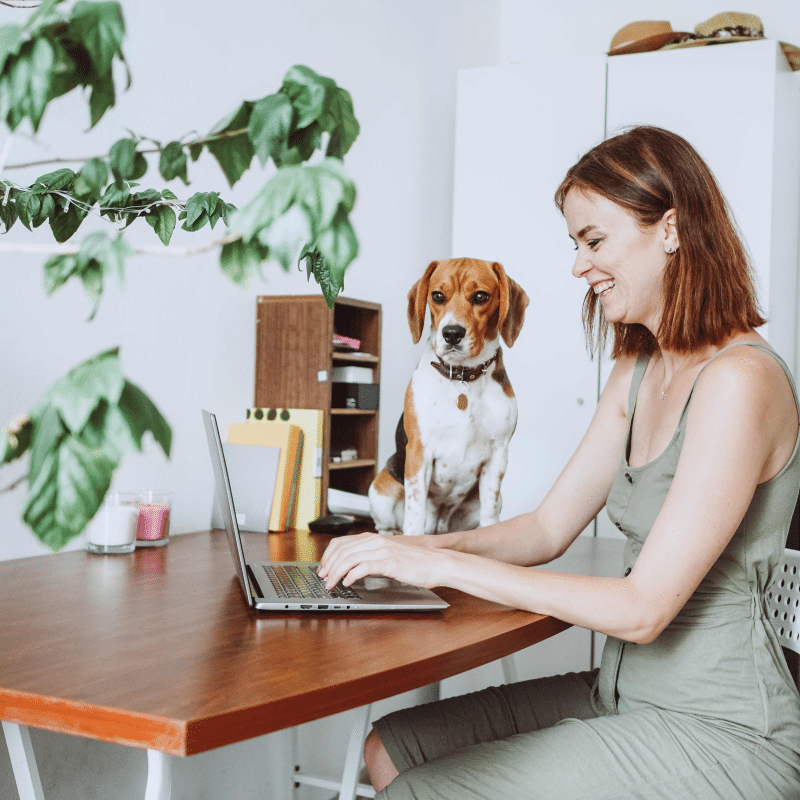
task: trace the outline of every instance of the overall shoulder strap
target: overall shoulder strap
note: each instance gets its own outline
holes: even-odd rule
[[[650,360],[650,354],[640,354],[634,366],[628,400],[628,422],[632,418],[635,407],[639,389],[648,364]]]

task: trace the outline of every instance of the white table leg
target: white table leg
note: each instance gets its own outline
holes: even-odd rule
[[[357,791],[362,753],[366,736],[371,705],[367,705],[355,710],[356,717],[354,721],[346,754],[339,797],[340,800],[355,800]]]
[[[18,790],[20,800],[44,800],[44,795],[34,753],[31,744],[29,729],[25,726],[3,721],[2,725]]]
[[[159,751],[148,749],[148,772],[145,793],[145,800],[170,800],[172,783],[172,756]]]
[[[269,769],[269,792],[266,796],[274,800],[293,800],[295,795],[294,786],[294,770],[296,762],[296,728],[288,728],[271,733],[267,738],[267,747],[272,753],[268,756],[275,767]]]
[[[372,787],[358,783],[362,753],[367,731],[371,705],[367,705],[353,710],[354,717],[342,774],[340,778],[333,779],[322,775],[298,771],[294,772],[294,781],[298,784],[307,785],[337,791],[339,800],[355,800],[356,795],[371,798],[375,796],[375,791]]]
[[[518,681],[516,665],[512,654],[511,656],[503,657],[501,661],[504,679],[505,683],[508,684],[514,683]]]

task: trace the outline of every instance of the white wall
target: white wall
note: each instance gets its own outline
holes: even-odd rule
[[[36,142],[16,135],[8,164],[56,156],[102,155],[128,129],[167,142],[195,130],[205,133],[244,99],[257,99],[277,90],[288,67],[302,62],[350,90],[363,132],[344,162],[359,191],[353,219],[361,245],[359,257],[347,273],[344,294],[384,304],[382,461],[393,451],[393,433],[415,358],[405,318],[406,292],[432,259],[449,255],[456,69],[496,63],[499,55],[499,3],[494,0],[400,1],[328,0],[229,0],[224,5],[208,0],[129,0],[123,3],[128,32],[125,51],[133,76],[133,86],[88,136],[86,104],[77,97],[61,98],[47,112]],[[199,415],[200,406],[215,410],[223,428],[242,419],[253,399],[255,298],[258,294],[299,294],[319,291],[300,271],[286,274],[273,264],[265,267],[266,281],[256,279],[243,291],[221,274],[216,253],[188,258],[138,257],[129,261],[125,292],[109,287],[94,322],[85,322],[90,310],[79,285],[68,285],[48,299],[42,290],[42,257],[11,255],[0,259],[3,305],[0,314],[0,424],[30,409],[54,379],[76,364],[106,348],[120,344],[124,373],[149,394],[173,427],[173,455],[168,461],[148,433],[144,453],[126,456],[112,486],[174,489],[173,532],[206,529],[210,518],[212,478]],[[229,201],[242,206],[268,177],[254,167],[231,191],[212,156],[206,154],[190,168],[191,187],[174,180],[171,188],[184,200],[194,192],[217,190]],[[48,552],[19,520],[25,488],[0,494],[0,560]],[[53,241],[46,225],[31,235],[18,223],[3,242]],[[153,230],[142,220],[127,230],[130,242],[159,245]],[[198,244],[220,236],[219,227],[192,235],[176,230],[174,245]],[[0,488],[24,473],[25,463],[0,468]],[[54,166],[4,173],[27,184]],[[75,240],[93,228],[113,232],[108,223],[87,220]],[[2,9],[0,23],[21,20],[25,12]],[[163,186],[154,164],[142,185]]]

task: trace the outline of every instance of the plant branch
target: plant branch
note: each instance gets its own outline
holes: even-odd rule
[[[63,164],[88,161],[94,158],[105,158],[109,154],[104,154],[97,156],[66,158],[54,158],[22,163],[13,164],[4,166],[6,170],[19,169],[27,168],[52,164]],[[246,128],[225,132],[211,136],[193,140],[185,143],[183,147],[189,147],[243,135],[249,133]],[[149,148],[136,151],[143,154],[161,153],[160,148]],[[0,4],[3,4],[3,0],[0,0]]]
[[[22,476],[18,479],[5,487],[0,488],[0,494],[9,492],[14,490],[18,486],[22,484],[29,477],[27,474]],[[0,4],[8,5],[6,3],[2,3],[2,0],[0,0]]]
[[[177,257],[187,257],[207,252],[242,238],[242,233],[228,235],[220,239],[212,241],[196,247],[164,247],[140,245],[131,248],[133,254],[146,255],[165,255]],[[61,246],[45,244],[0,243],[0,254],[65,255],[76,254],[80,251],[80,245],[71,245]]]

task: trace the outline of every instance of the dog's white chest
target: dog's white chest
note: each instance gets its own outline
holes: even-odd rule
[[[422,443],[432,462],[432,480],[439,484],[450,484],[455,480],[459,482],[465,477],[473,481],[497,448],[506,446],[514,430],[517,416],[516,401],[504,393],[501,386],[489,376],[484,376],[472,383],[450,381],[431,371],[415,374],[413,382],[418,426]]]

